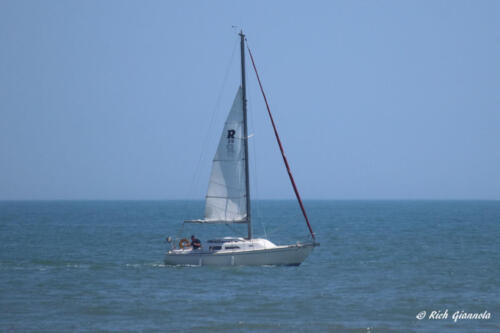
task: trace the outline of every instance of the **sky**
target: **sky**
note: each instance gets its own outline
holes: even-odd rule
[[[298,188],[304,199],[500,199],[500,1],[92,1],[20,1],[0,0],[0,200],[105,199],[203,199],[218,138],[240,81],[237,26],[243,28],[254,55]],[[253,71],[247,62],[250,146],[251,196],[258,199],[286,199],[294,197]]]

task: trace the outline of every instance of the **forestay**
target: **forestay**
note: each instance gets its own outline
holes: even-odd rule
[[[245,223],[247,218],[246,205],[246,186],[244,136],[242,89],[241,86],[238,90],[231,109],[222,132],[216,154],[213,160],[211,174],[206,197],[205,212],[205,218],[202,220],[190,220],[185,222],[198,223]]]

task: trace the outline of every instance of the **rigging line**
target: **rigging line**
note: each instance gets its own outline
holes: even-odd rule
[[[253,178],[254,198],[255,198],[253,206],[256,212],[256,216],[259,221],[264,233],[264,236],[267,240],[267,233],[265,225],[262,220],[260,213],[260,202],[258,201],[259,197],[257,169],[257,156],[256,151],[257,137],[253,142],[252,146],[253,154],[254,174]],[[251,90],[248,90],[248,96],[247,101],[249,106],[250,116],[252,124],[252,131],[255,135],[256,131],[255,120],[253,109],[253,103],[252,99]]]
[[[259,76],[254,60],[252,53],[247,42],[247,47],[251,60],[260,88],[262,94],[265,102],[266,106],[273,128],[283,159],[285,165],[291,182],[298,201],[313,240],[315,240],[315,235],[309,222],[307,214],[304,207],[299,193],[293,177],[286,157],[284,151],[281,141],[278,134],[276,126],[273,119],[267,99]]]
[[[205,138],[203,142],[202,149],[200,156],[196,165],[194,175],[188,188],[187,198],[189,198],[193,193],[194,189],[197,185],[201,176],[201,166],[202,162],[205,158],[208,142],[210,141],[209,138],[215,117],[216,111],[220,108],[220,104],[222,97],[231,69],[239,38],[237,38],[234,43],[231,55],[223,80],[216,102],[212,110],[210,119],[208,127],[205,134]]]

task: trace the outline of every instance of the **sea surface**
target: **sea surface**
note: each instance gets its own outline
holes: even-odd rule
[[[168,247],[165,236],[185,237],[194,233],[202,242],[212,237],[244,235],[244,230],[219,226],[181,226],[184,219],[203,217],[203,201],[0,201],[0,332],[339,332],[500,332],[500,201],[305,201],[311,222],[321,244],[300,267],[176,267],[163,265],[163,256]],[[253,207],[255,236],[266,236],[275,243],[284,244],[307,239],[307,228],[295,201],[255,201]],[[456,311],[490,314],[490,319],[466,319],[454,321],[452,317]],[[427,319],[432,311],[441,311],[447,318]],[[423,320],[416,319],[421,311],[427,311]]]

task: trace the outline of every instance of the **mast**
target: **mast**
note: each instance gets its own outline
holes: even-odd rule
[[[247,224],[248,228],[248,239],[252,239],[251,215],[250,194],[249,181],[248,142],[247,119],[247,106],[246,91],[245,68],[245,47],[244,49],[245,38],[242,29],[239,34],[241,39],[240,43],[241,49],[241,70],[242,92],[243,112],[244,144],[245,164],[246,198]]]

